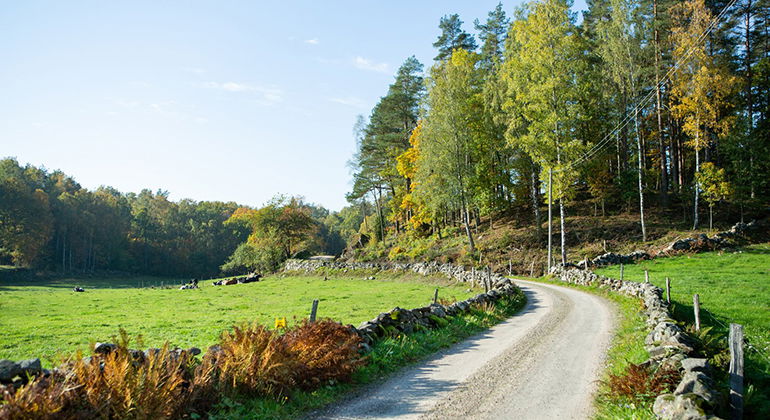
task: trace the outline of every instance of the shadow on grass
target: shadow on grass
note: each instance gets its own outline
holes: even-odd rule
[[[38,274],[30,270],[2,270],[0,274],[0,291],[16,291],[21,287],[45,287],[57,289],[71,289],[77,286],[87,289],[119,289],[149,287],[176,286],[186,283],[189,279],[170,278],[147,276],[139,276],[107,274],[79,275],[60,275]]]

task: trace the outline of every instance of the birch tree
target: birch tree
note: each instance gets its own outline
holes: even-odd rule
[[[555,199],[559,200],[561,227],[561,261],[566,264],[566,232],[564,224],[565,214],[564,201],[570,198],[570,186],[575,179],[576,172],[571,163],[582,148],[582,142],[573,137],[578,120],[578,81],[583,59],[581,51],[581,43],[568,2],[563,0],[544,0],[529,3],[520,10],[511,28],[506,46],[505,60],[500,73],[507,86],[507,97],[504,107],[509,116],[508,141],[515,147],[522,147],[541,168],[548,181],[549,229],[549,256],[552,231],[552,204]]]

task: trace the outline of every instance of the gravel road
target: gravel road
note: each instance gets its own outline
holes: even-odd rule
[[[520,313],[487,331],[462,342],[419,364],[407,368],[383,382],[369,386],[350,398],[321,412],[310,414],[315,419],[550,419],[588,419],[592,412],[592,398],[614,327],[614,311],[609,303],[599,297],[572,289],[539,283],[515,280],[528,297],[528,303]]]

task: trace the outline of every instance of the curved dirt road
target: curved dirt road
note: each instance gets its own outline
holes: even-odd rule
[[[320,413],[313,413],[312,418],[335,419],[468,419],[548,419],[587,418],[591,416],[592,397],[614,326],[614,313],[609,303],[598,297],[572,289],[532,282],[515,280],[528,297],[528,303],[520,313],[487,331],[458,344],[426,361],[405,369],[382,383],[365,388],[359,394]]]

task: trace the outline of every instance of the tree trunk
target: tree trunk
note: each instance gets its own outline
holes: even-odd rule
[[[383,217],[382,208],[380,198],[381,194],[381,190],[377,189],[373,191],[376,210],[378,218],[378,228],[380,233],[380,237],[383,242],[385,238]]]
[[[660,195],[661,207],[668,207],[668,183],[667,160],[666,147],[663,134],[662,111],[662,105],[660,83],[660,42],[658,26],[658,21],[657,0],[653,0],[653,14],[654,36],[654,51],[655,61],[654,65],[655,69],[656,111],[658,130],[659,153],[660,167]]]
[[[539,187],[537,171],[537,167],[533,166],[531,176],[531,196],[536,228],[538,242],[542,237],[542,229],[540,217],[539,204]]]
[[[620,137],[619,135],[620,140],[618,145],[619,151],[619,172],[622,173],[627,169],[628,161],[628,155],[627,138],[628,132],[624,123],[621,128]],[[628,93],[626,88],[624,85],[621,98],[622,115],[627,111],[628,97]]]
[[[552,262],[552,231],[553,227],[552,218],[552,212],[553,190],[552,186],[553,178],[552,169],[553,168],[549,167],[549,176],[548,185],[549,189],[548,198],[548,238],[547,263],[548,271],[549,273],[551,268]]]
[[[680,193],[680,186],[681,184],[679,180],[680,175],[679,166],[679,155],[678,138],[674,130],[673,123],[669,115],[668,121],[668,125],[670,130],[671,136],[670,140],[671,152],[671,164],[672,178],[673,186],[672,191],[676,194]]]
[[[638,116],[638,106],[635,111],[635,122],[637,145],[638,153],[638,166],[637,170],[638,176],[638,185],[640,204],[640,219],[642,234],[642,241],[646,243],[646,230],[644,216],[644,205],[643,184],[642,161],[642,150],[640,138]]]
[[[560,225],[561,247],[561,257],[562,265],[566,264],[567,262],[566,234],[565,225],[565,213],[564,202],[563,198],[559,198],[560,216]]]
[[[62,242],[62,272],[66,272],[66,239],[67,239],[66,235],[65,235]]]
[[[749,124],[748,140],[752,142],[754,132],[753,87],[753,76],[751,62],[752,45],[751,42],[751,22],[752,0],[747,0],[744,25],[745,25],[745,42],[744,46],[746,73],[746,89],[747,113]],[[755,198],[754,177],[754,151],[750,146],[749,155],[749,173],[751,174],[749,179],[750,195],[752,199]]]
[[[699,224],[698,209],[699,194],[700,186],[695,177],[694,184],[694,217],[693,230],[697,229]],[[698,136],[696,135],[695,160],[695,175],[699,172],[700,163],[698,141]]]
[[[471,230],[470,223],[470,218],[469,211],[466,206],[464,196],[463,199],[463,207],[465,208],[464,213],[464,218],[466,234],[468,238],[471,253],[475,251],[475,244]]]

